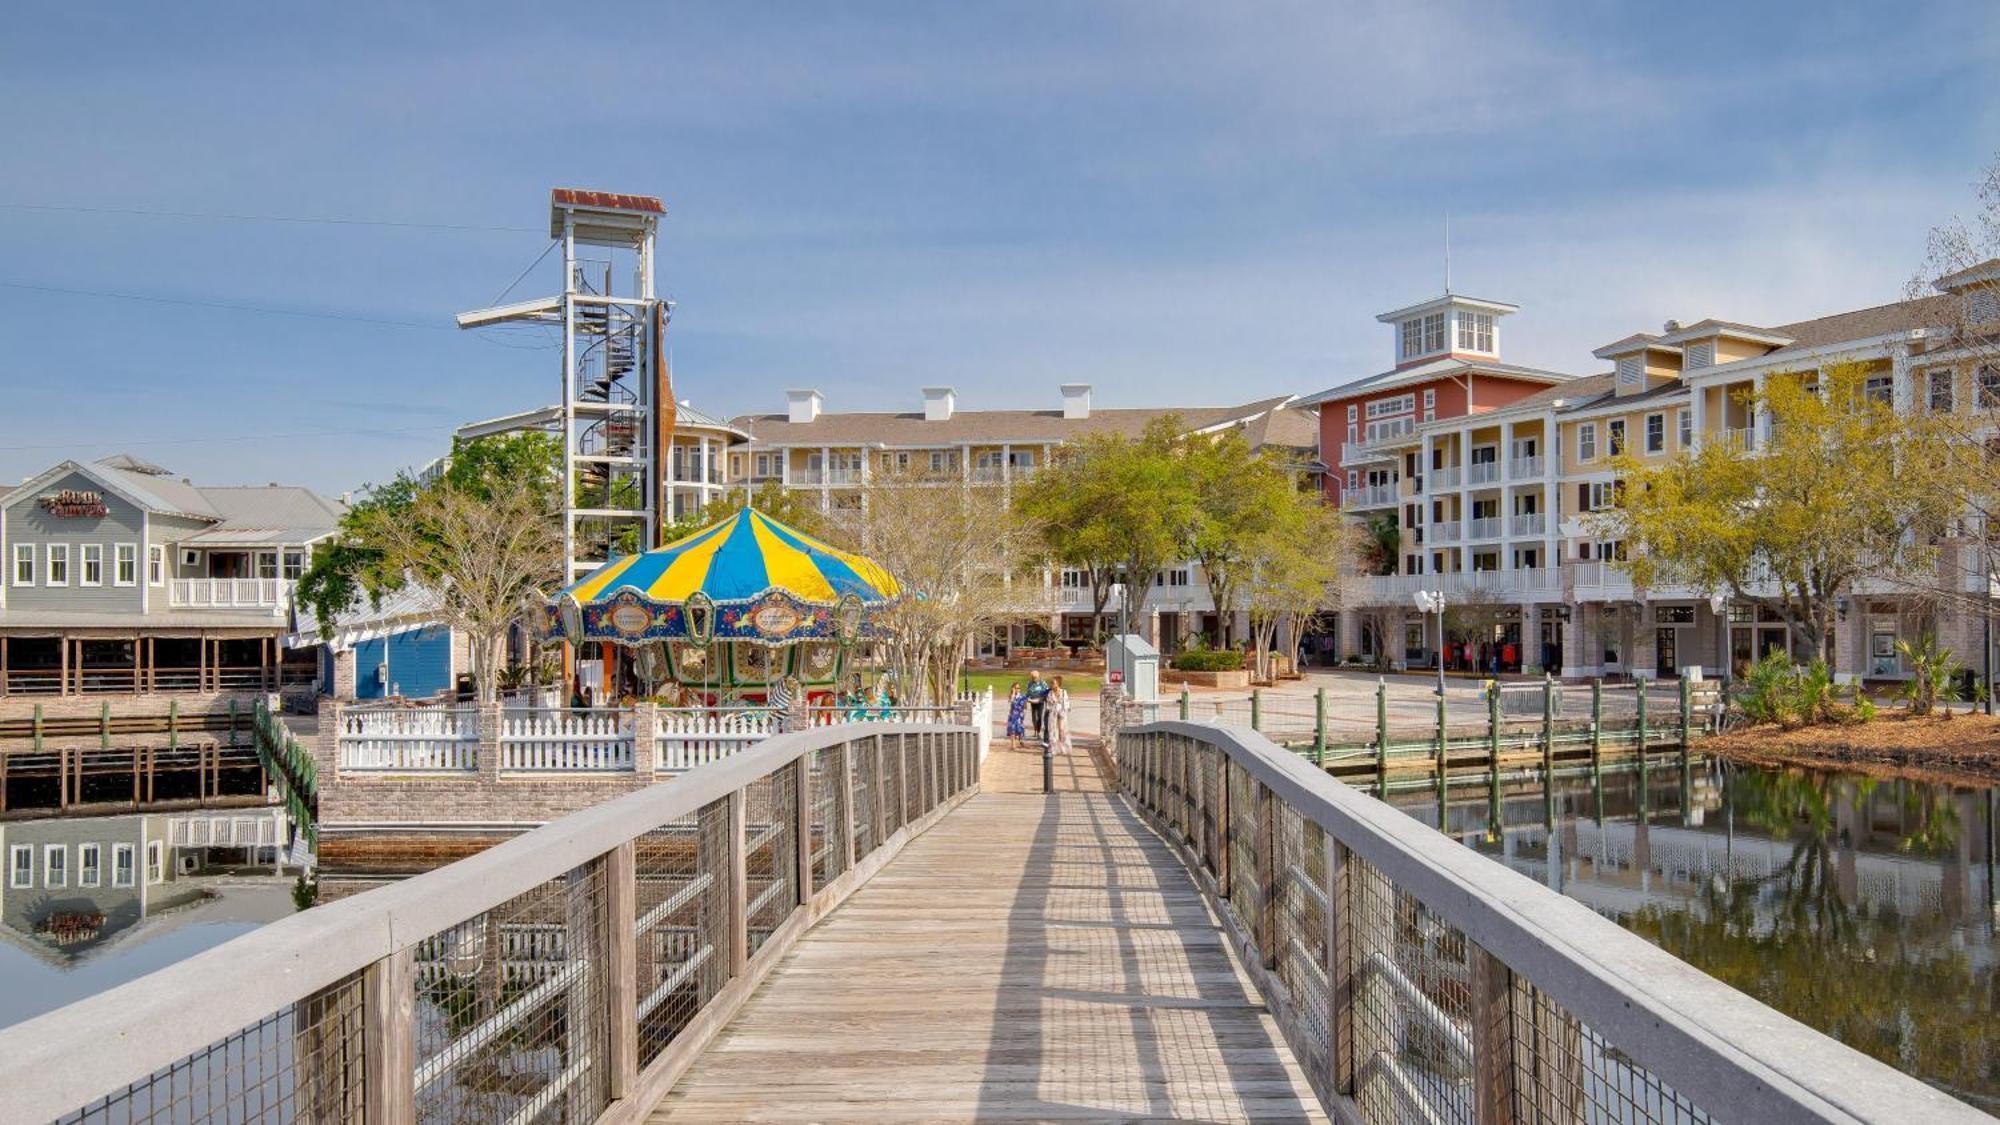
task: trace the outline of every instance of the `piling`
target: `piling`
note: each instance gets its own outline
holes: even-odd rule
[[[1642,813],[1646,811],[1649,803],[1647,679],[1642,677],[1637,679],[1635,686],[1635,696],[1637,711],[1636,738],[1638,753],[1638,768],[1639,808]]]
[[[1378,677],[1376,696],[1376,749],[1379,793],[1386,796],[1388,790],[1389,740],[1386,683],[1386,677]]]
[[[1593,768],[1601,765],[1603,742],[1603,686],[1601,677],[1593,677],[1591,684],[1590,752]]]
[[[1250,700],[1250,725],[1253,730],[1261,732],[1261,689],[1253,689]]]
[[[1448,714],[1446,697],[1440,693],[1436,700],[1435,754],[1436,787],[1440,811],[1440,830],[1443,828],[1443,811],[1445,807],[1448,782],[1448,745],[1447,724]]]
[[[1326,692],[1324,686],[1315,689],[1315,714],[1314,759],[1317,766],[1324,768],[1327,745],[1326,706]]]
[[[1179,719],[1187,722],[1191,717],[1191,695],[1187,686],[1183,685],[1179,694]]]

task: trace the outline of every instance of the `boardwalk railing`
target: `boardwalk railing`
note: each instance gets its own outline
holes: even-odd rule
[[[499,726],[499,767],[504,772],[629,772],[633,768],[636,732],[634,711],[606,708],[502,716]]]
[[[1590,910],[1342,784],[1254,731],[1178,720],[1124,728],[1115,745],[1119,788],[1166,839],[1217,906],[1295,1053],[1327,1105],[1368,1121],[1458,1122],[1985,1121],[1976,1110],[1736,992]]]
[[[480,725],[477,707],[436,707],[424,708],[342,709],[338,715],[340,767],[343,771],[378,771],[400,773],[468,773],[476,770]]]
[[[148,976],[0,1032],[0,1077],[8,1120],[105,1122],[458,1121],[635,1121],[647,1113],[803,933],[979,785],[978,734],[971,726],[866,722],[781,734],[737,755],[568,817],[432,872],[292,916]]]

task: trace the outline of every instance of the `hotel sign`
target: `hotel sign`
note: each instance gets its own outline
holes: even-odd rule
[[[52,515],[59,518],[104,518],[108,513],[101,493],[93,491],[66,489],[39,497],[39,506]]]

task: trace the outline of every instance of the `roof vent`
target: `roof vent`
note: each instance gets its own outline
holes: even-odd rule
[[[1680,331],[1683,327],[1680,321],[1676,319],[1669,319],[1664,322],[1663,331],[1664,334],[1671,334]]]
[[[1062,398],[1063,417],[1067,420],[1083,420],[1089,418],[1091,411],[1092,384],[1065,384],[1060,387]]]
[[[793,389],[787,391],[788,405],[788,421],[795,424],[809,423],[815,421],[821,412],[823,405],[823,396],[816,389]]]
[[[947,421],[952,417],[955,409],[955,389],[948,386],[922,387],[925,421]]]

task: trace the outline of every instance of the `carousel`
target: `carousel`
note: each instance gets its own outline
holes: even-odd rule
[[[833,693],[882,635],[876,617],[901,594],[896,580],[874,561],[839,549],[748,507],[729,518],[656,549],[611,561],[556,596],[548,607],[547,634],[574,643],[587,655],[594,643],[611,694],[665,698],[674,703],[711,706],[754,705],[767,701],[781,681],[793,680],[808,697]]]

